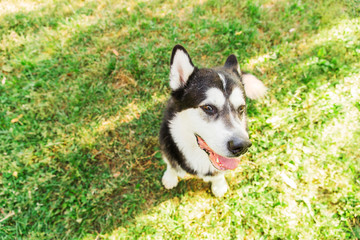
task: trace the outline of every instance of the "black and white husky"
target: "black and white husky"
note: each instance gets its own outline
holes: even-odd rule
[[[230,55],[227,59],[224,66],[210,69],[204,68],[200,69],[195,67],[187,51],[181,45],[177,45],[173,48],[170,65],[170,85],[172,92],[165,111],[160,133],[160,143],[164,161],[167,163],[167,169],[162,178],[162,182],[166,189],[170,189],[178,185],[178,177],[182,178],[188,173],[199,177],[206,181],[210,181],[213,194],[218,197],[224,195],[229,188],[223,174],[228,170],[235,169],[241,161],[237,158],[246,152],[251,145],[248,134],[246,110],[246,96],[251,99],[256,99],[264,95],[267,89],[262,82],[252,75],[241,71],[235,55]]]

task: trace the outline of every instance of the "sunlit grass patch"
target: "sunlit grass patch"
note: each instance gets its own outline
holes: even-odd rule
[[[0,2],[0,7],[1,11],[0,12],[0,16],[6,14],[13,14],[19,12],[28,12],[36,10],[44,6],[45,4],[41,1],[5,1],[7,0]]]

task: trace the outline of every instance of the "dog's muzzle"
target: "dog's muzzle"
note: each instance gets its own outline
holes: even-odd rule
[[[227,143],[227,147],[230,152],[235,156],[239,156],[247,152],[248,148],[251,147],[252,143],[248,140],[234,139],[235,140],[231,140]]]
[[[200,148],[207,153],[211,162],[213,166],[219,170],[230,170],[234,169],[239,165],[240,161],[239,159],[231,157],[231,158],[219,155],[207,145],[207,144],[200,136],[196,135],[195,134],[197,142]],[[232,142],[231,144],[233,148],[234,146],[234,142]]]

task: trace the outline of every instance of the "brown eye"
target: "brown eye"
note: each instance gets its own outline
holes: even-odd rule
[[[238,111],[240,114],[244,113],[245,109],[245,105],[241,105],[238,109]]]
[[[202,105],[204,106],[200,106],[200,107],[205,113],[209,115],[213,115],[217,113],[217,110],[215,106],[211,105]]]

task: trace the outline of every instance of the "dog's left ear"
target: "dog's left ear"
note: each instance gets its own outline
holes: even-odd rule
[[[227,59],[224,65],[224,67],[229,69],[233,71],[237,71],[238,74],[241,75],[241,72],[239,64],[237,59],[235,55],[233,54],[231,54]]]
[[[242,72],[240,69],[240,67],[236,57],[233,53],[227,59],[225,63],[224,67],[229,69],[233,71],[237,71],[237,72],[241,77],[242,75],[242,81],[244,85],[244,88],[246,96],[251,99],[257,99],[262,97],[266,94],[267,90],[267,87],[258,79],[253,75],[248,73]]]
[[[185,86],[185,85],[189,79],[190,76],[193,72],[195,68],[188,53],[183,46],[179,45],[176,45],[173,49],[170,64],[170,86],[173,91],[174,91],[181,88]]]

